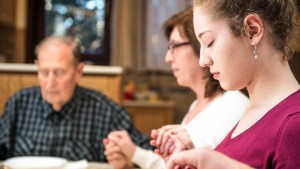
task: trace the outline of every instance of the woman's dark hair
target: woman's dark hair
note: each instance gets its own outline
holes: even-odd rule
[[[173,16],[165,22],[163,26],[166,37],[169,41],[171,33],[175,27],[179,28],[180,35],[187,38],[191,44],[192,47],[195,53],[199,58],[200,56],[200,44],[197,39],[194,32],[193,21],[193,9],[194,8],[190,7]],[[219,83],[219,81],[215,80],[209,71],[209,68],[203,68],[207,70],[207,76],[204,77],[209,79],[208,80],[205,89],[205,97],[210,97],[214,95],[217,91],[224,91],[221,87]]]

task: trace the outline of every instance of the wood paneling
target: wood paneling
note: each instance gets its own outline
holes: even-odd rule
[[[0,3],[0,23],[7,25],[13,26],[15,25],[16,15],[16,0],[1,0]],[[25,0],[21,0],[19,1],[23,1]]]
[[[1,81],[0,90],[0,116],[2,115],[3,109],[5,104],[9,97],[15,93],[18,90],[25,87],[29,87],[34,86],[39,84],[36,73],[32,72],[33,73],[26,73],[0,72],[0,83]],[[122,102],[121,101],[120,92],[121,94],[121,84],[122,76],[120,75],[107,75],[103,74],[99,75],[93,74],[84,74],[79,83],[80,85],[103,92],[105,94],[113,100],[118,103]]]
[[[174,120],[175,114],[174,109],[174,105],[169,103],[160,103],[159,105],[156,103],[151,103],[151,102],[143,104],[138,104],[140,103],[134,104],[126,104],[126,102],[123,104],[125,108],[129,113],[130,114],[136,128],[140,130],[142,132],[150,136],[152,128],[153,129],[157,129],[165,125],[170,124],[174,124]]]
[[[0,3],[0,37],[3,39],[0,43],[0,50],[1,62],[8,62],[21,63],[25,62],[26,45],[25,41],[26,37],[26,30],[27,26],[26,22],[27,16],[26,17],[27,9],[27,0],[10,0],[6,1],[2,0]]]

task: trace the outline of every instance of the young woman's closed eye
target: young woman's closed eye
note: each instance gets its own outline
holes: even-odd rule
[[[212,41],[208,44],[207,48],[209,48],[213,45],[214,41]]]

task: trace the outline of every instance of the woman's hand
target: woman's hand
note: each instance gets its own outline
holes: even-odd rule
[[[150,143],[152,145],[157,147],[158,148],[154,151],[163,157],[169,156],[174,153],[193,148],[194,146],[190,137],[186,130],[180,125],[168,125],[158,129],[156,129],[152,130],[151,135],[152,139]]]
[[[109,164],[113,166],[116,169],[129,169],[133,165],[129,159],[124,155],[119,147],[108,139],[107,138],[103,140],[103,143],[105,147],[105,150],[104,154],[105,154]]]
[[[168,162],[166,166],[167,169],[192,169],[196,168],[207,169],[221,169],[219,168],[226,169],[254,169],[247,165],[230,158],[218,152],[205,148],[199,148],[197,149],[193,149],[180,152],[172,155]]]
[[[136,149],[136,146],[131,139],[128,133],[124,130],[119,130],[121,131],[115,131],[111,132],[108,136],[108,138],[110,141],[111,142],[118,146],[120,151],[129,159],[131,160],[132,159]]]

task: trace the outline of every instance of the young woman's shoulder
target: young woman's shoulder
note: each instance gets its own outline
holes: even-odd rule
[[[284,113],[287,117],[288,116],[295,114],[299,114],[300,112],[300,89],[290,95],[278,104],[275,108],[281,111],[282,112],[286,112]]]

